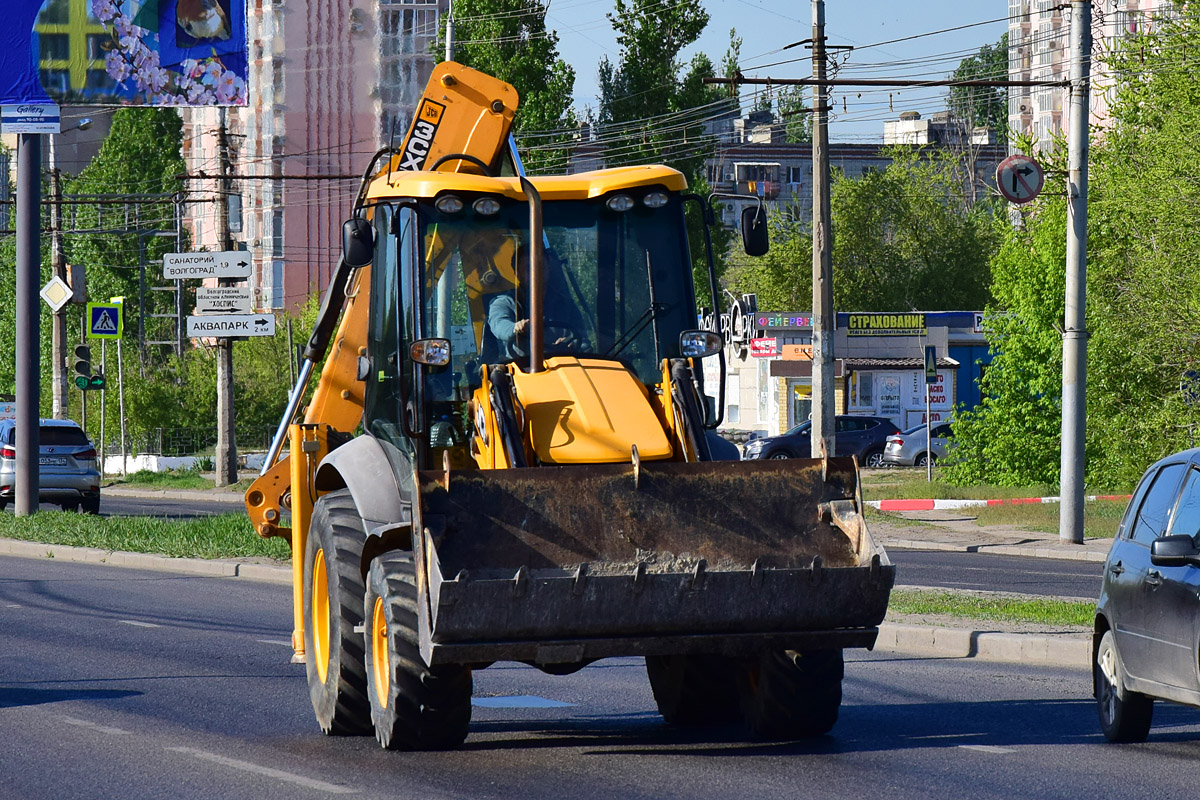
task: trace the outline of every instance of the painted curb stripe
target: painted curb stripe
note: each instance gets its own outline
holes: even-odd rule
[[[913,499],[865,501],[865,505],[884,511],[905,511],[950,510],[968,507],[1059,503],[1060,497],[997,499]],[[1085,501],[1128,501],[1132,495],[1095,495],[1084,497]]]

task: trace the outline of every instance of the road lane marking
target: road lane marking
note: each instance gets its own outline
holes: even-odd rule
[[[282,646],[292,648],[292,641],[283,640],[258,639],[257,642],[265,644]]]
[[[356,794],[357,789],[331,784],[248,762],[226,757],[189,747],[166,747],[167,750],[191,756],[195,758],[251,773],[273,778],[285,782],[331,794]]]
[[[116,735],[129,735],[129,732],[121,729],[102,725],[86,720],[63,715],[59,715],[61,719],[68,724],[105,734]]]
[[[18,608],[23,607],[19,604],[7,604],[6,607],[9,608]]]
[[[1015,749],[986,745],[960,745],[959,747],[963,749],[986,753],[1001,754],[1014,753]]]
[[[519,695],[517,696],[500,696],[472,698],[472,705],[479,707],[494,708],[555,708],[572,707],[577,704],[559,701],[537,696]]]
[[[151,628],[157,628],[162,626],[157,624],[133,620],[119,620],[124,624],[138,627]]]

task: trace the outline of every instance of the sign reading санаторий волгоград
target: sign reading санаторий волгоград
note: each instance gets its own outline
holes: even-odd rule
[[[247,45],[245,0],[4,0],[5,24],[0,30],[0,105],[53,102],[62,105],[247,106]]]

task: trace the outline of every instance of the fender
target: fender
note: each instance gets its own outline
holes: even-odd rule
[[[397,483],[394,470],[380,442],[372,436],[361,435],[335,449],[324,458],[316,471],[315,486],[318,491],[325,492],[347,488],[350,492],[367,533],[371,534],[376,529],[401,523],[407,525],[410,519],[410,503]]]

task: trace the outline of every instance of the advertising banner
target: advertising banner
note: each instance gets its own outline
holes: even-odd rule
[[[848,317],[847,336],[901,336],[924,335],[926,331],[925,315],[921,313],[896,314],[892,313],[850,313]]]
[[[158,106],[247,106],[247,42],[245,0],[5,0],[6,24],[0,32],[0,104],[121,105]]]

